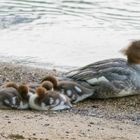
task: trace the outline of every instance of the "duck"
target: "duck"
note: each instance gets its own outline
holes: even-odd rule
[[[57,110],[70,109],[72,106],[68,98],[62,94],[59,93],[55,91],[48,91],[43,87],[39,86],[41,87],[37,87],[36,89],[36,93],[31,95],[29,99],[29,105],[31,109],[42,111],[52,110],[56,111]]]
[[[64,73],[64,77],[73,81],[81,85],[82,86],[92,90],[92,94],[90,98],[95,99],[97,98],[102,99],[114,98],[123,97],[127,96],[140,94],[140,40],[135,40],[130,43],[128,47],[122,50],[122,52],[127,58],[128,59],[118,58],[108,59],[99,61],[71,71]]]
[[[41,83],[43,83],[47,81],[52,83],[53,85],[52,90],[57,91],[65,95],[69,98],[72,103],[76,103],[81,101],[85,99],[86,98],[87,98],[92,95],[92,91],[89,89],[80,85],[81,84],[76,83],[76,82],[64,79],[60,79],[59,77],[59,79],[51,75],[48,75],[42,79]]]
[[[24,86],[23,84],[18,86],[16,83],[12,82],[10,82],[3,84],[0,88],[0,108],[4,109],[8,109],[12,108],[17,109],[27,109],[29,108],[28,99],[29,97],[28,92],[28,88],[25,84]]]

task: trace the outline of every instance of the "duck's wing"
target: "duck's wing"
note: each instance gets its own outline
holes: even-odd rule
[[[131,73],[129,69],[127,69],[128,66],[126,61],[123,59],[119,59],[120,58],[116,59],[110,59],[94,63],[78,69],[76,70],[74,70],[66,74],[66,77],[74,80],[75,81],[85,81],[92,80],[92,78],[94,82],[95,78],[99,79],[100,78],[104,79],[109,80],[109,81],[114,79],[114,78],[125,80],[130,73]]]
[[[110,68],[103,70],[101,70],[91,75],[78,75],[78,80],[76,76],[76,78],[77,82],[82,86],[87,88],[93,91],[93,93],[92,97],[95,98],[107,98],[118,97],[127,96],[134,93],[130,92],[134,90],[132,89],[135,88],[131,79],[132,70],[120,67],[118,68],[119,67],[115,68]],[[79,79],[80,77],[80,81]],[[125,92],[122,92],[123,91]]]
[[[108,59],[96,62],[92,63],[81,68],[79,69],[82,70],[87,69],[88,67],[88,69],[92,68],[105,67],[105,66],[108,67],[111,65],[116,66],[120,66],[126,64],[126,60],[121,58],[116,58],[112,59]]]
[[[90,97],[94,99],[97,98],[103,98],[101,99],[109,98],[113,98],[120,97],[129,96],[134,94],[133,85],[131,81],[130,80],[125,82],[123,81],[117,81],[109,82],[101,81],[92,86],[93,92],[92,96]]]

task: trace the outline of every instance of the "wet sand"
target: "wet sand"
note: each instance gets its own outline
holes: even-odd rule
[[[0,118],[0,140],[23,140],[21,139],[29,140],[139,140],[140,138],[140,96],[133,96],[129,97],[116,99],[100,100],[87,100],[74,105],[72,109],[68,110],[52,112],[43,111],[23,110],[0,110],[1,117]],[[62,73],[55,70],[50,71],[45,69],[34,68],[20,65],[4,63],[0,63],[0,82],[9,81],[13,81],[21,83],[25,82],[38,81],[42,78],[48,74],[59,76]]]

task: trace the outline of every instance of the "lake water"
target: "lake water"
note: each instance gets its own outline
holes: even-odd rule
[[[100,60],[110,58],[119,57],[123,57],[119,51],[122,48],[126,47],[131,41],[136,39],[140,39],[140,0],[0,0],[0,60],[13,63],[17,63],[40,67],[52,69],[53,68],[64,70],[68,70],[75,67],[79,67]]]

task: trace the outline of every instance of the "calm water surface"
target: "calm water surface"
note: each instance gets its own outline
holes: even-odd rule
[[[71,0],[0,0],[0,57],[1,61],[6,61],[14,63],[18,63],[41,67],[50,68],[57,68],[63,70],[67,70],[74,67],[78,67],[100,60],[108,58],[117,57],[124,57],[120,54],[119,50],[127,46],[129,42],[136,39],[140,39],[140,0]]]

